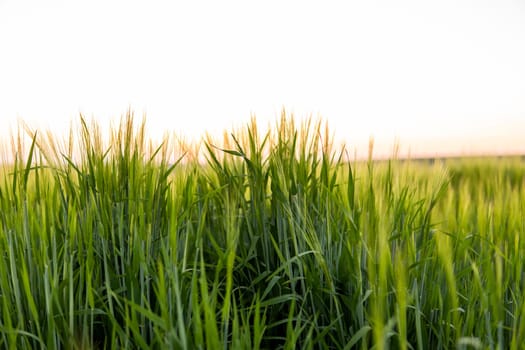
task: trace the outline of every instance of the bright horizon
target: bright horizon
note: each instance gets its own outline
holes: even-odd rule
[[[336,137],[362,156],[368,152],[368,139],[374,136],[376,156],[391,155],[395,143],[400,143],[400,155],[425,156],[525,153],[525,2],[505,0],[425,2],[421,1],[323,2],[267,1],[263,3],[236,1],[209,2],[123,1],[29,1],[0,0],[0,137],[5,137],[18,118],[37,128],[48,128],[60,135],[82,113],[89,118],[94,116],[104,127],[131,108],[139,119],[145,112],[150,136],[161,137],[166,131],[193,138],[206,132],[217,134],[248,123],[253,114],[263,127],[279,119],[282,107],[299,119],[311,116],[326,119]]]

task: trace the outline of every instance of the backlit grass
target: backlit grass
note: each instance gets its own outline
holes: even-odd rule
[[[167,139],[157,145],[148,140],[143,123],[136,123],[129,114],[104,137],[98,125],[83,120],[65,141],[49,133],[28,131],[29,140],[13,139],[11,162],[4,162],[0,175],[0,349],[86,349],[91,348],[222,349],[424,349],[431,348],[488,349],[521,348],[525,340],[524,254],[525,164],[520,158],[507,159],[438,161],[431,164],[407,161],[359,162],[349,160],[346,151],[332,146],[331,135],[323,123],[311,120],[298,124],[285,116],[266,134],[260,134],[254,121],[220,142],[209,140],[198,147]]]

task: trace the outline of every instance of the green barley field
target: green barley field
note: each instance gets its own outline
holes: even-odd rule
[[[44,131],[25,130],[23,137],[13,137],[0,171],[0,349],[458,349],[524,349],[525,340],[525,159],[518,157],[475,159],[357,161],[343,148],[334,147],[330,131],[323,122],[313,120],[297,123],[284,115],[267,133],[258,132],[255,120],[221,139],[190,145],[169,136],[157,144],[149,140],[143,122],[137,122],[129,113],[106,134],[107,127],[81,119],[65,140]]]

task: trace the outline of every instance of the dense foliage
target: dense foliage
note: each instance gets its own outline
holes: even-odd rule
[[[210,139],[198,150],[166,138],[158,147],[146,139],[143,123],[138,126],[129,115],[104,138],[97,125],[83,120],[65,143],[49,134],[30,133],[32,143],[13,142],[14,164],[4,164],[0,179],[0,349],[50,348],[262,349],[333,349],[520,348],[525,341],[525,259],[525,162],[521,159],[450,160],[428,163],[411,161],[360,162],[349,160],[344,149],[334,149],[324,124],[310,120],[299,125],[286,116],[266,134],[259,134],[255,122],[225,138],[221,145]]]

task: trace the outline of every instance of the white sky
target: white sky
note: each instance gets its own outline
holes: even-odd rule
[[[283,106],[298,117],[321,116],[328,120],[337,137],[366,154],[368,137],[374,135],[378,153],[388,154],[397,139],[401,144],[401,153],[424,154],[525,151],[525,52],[525,2],[520,0],[360,1],[154,1],[0,0],[0,135],[19,117],[33,126],[48,127],[60,133],[81,112],[106,122],[123,114],[130,105],[139,117],[145,112],[151,136],[157,136],[168,130],[192,137],[205,131],[216,132],[247,122],[253,112],[264,124],[277,118]]]

